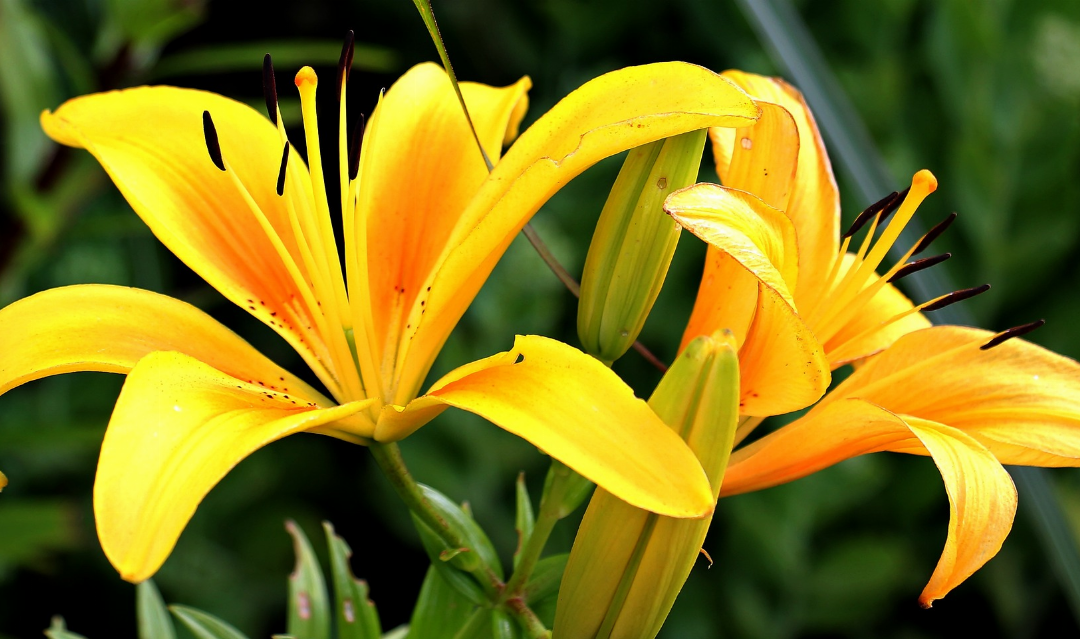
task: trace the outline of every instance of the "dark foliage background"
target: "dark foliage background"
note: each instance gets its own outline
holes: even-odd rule
[[[831,66],[867,123],[898,184],[922,166],[935,171],[942,186],[919,213],[931,222],[956,209],[960,223],[940,244],[957,256],[945,266],[961,287],[991,281],[995,290],[968,304],[983,326],[999,329],[1045,316],[1049,325],[1031,338],[1072,357],[1080,356],[1077,330],[1080,228],[1080,4],[1066,0],[881,0],[796,3]],[[161,247],[86,153],[58,149],[39,131],[38,113],[80,93],[145,83],[167,83],[209,89],[255,103],[261,101],[260,56],[274,52],[281,86],[305,62],[331,74],[344,29],[354,28],[360,43],[349,103],[370,113],[380,90],[413,63],[436,58],[426,32],[409,0],[268,2],[188,0],[0,0],[0,112],[2,119],[0,238],[0,304],[46,288],[88,282],[132,285],[174,295],[207,310],[294,372],[303,364],[275,334],[228,303]],[[1022,504],[1014,531],[998,557],[929,612],[915,603],[944,543],[949,508],[940,480],[928,459],[878,455],[856,459],[790,485],[721,502],[706,548],[717,563],[696,568],[661,637],[913,637],[964,633],[988,637],[1039,637],[1077,626]],[[194,605],[219,615],[255,637],[284,630],[285,577],[293,560],[282,520],[295,517],[314,538],[319,520],[330,519],[355,550],[354,569],[369,580],[387,630],[407,621],[427,563],[402,508],[360,448],[327,438],[301,435],[270,446],[243,462],[209,495],[156,579],[167,601]],[[12,482],[0,497],[0,637],[38,637],[53,613],[90,638],[134,636],[134,588],[117,578],[96,543],[90,496],[97,450],[122,378],[85,373],[35,382],[0,398],[0,466]],[[591,76],[632,64],[679,58],[718,70],[735,67],[763,73],[778,72],[736,5],[720,0],[540,0],[447,0],[434,6],[460,78],[501,85],[532,76],[530,121]],[[512,480],[523,470],[537,495],[547,461],[527,444],[468,414],[447,413],[402,444],[415,475],[458,500],[467,500],[506,558],[514,547]],[[573,302],[522,239],[517,240],[458,328],[432,374],[508,347],[516,333],[540,333],[575,343]],[[533,221],[571,272],[579,273],[593,225],[619,165],[618,158],[606,161],[565,188]],[[690,309],[704,250],[687,235],[642,340],[670,360]],[[1054,471],[1056,496],[1074,527],[1080,524],[1080,474]],[[615,367],[644,396],[659,376],[632,353]],[[558,527],[551,549],[568,549],[574,528],[572,521]],[[847,220],[866,204],[842,184]],[[282,108],[293,127],[298,123],[298,103],[286,100]],[[701,179],[715,179],[707,159]]]

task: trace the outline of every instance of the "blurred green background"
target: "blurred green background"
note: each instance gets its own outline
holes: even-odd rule
[[[938,243],[956,256],[944,267],[960,287],[992,282],[994,291],[967,304],[982,326],[998,330],[1044,316],[1049,324],[1031,339],[1075,358],[1080,356],[1080,294],[1080,4],[1070,0],[880,0],[794,3],[868,128],[897,185],[923,166],[936,172],[942,187],[919,212],[928,224],[956,209],[960,222]],[[299,110],[288,79],[302,63],[332,74],[344,29],[357,30],[358,49],[349,105],[370,112],[381,88],[414,63],[435,58],[434,49],[410,0],[271,2],[187,0],[0,0],[0,180],[0,303],[5,304],[48,287],[91,282],[132,285],[180,297],[212,313],[291,371],[304,370],[301,361],[274,333],[228,303],[161,247],[86,153],[57,148],[39,131],[38,113],[78,94],[146,83],[166,83],[208,89],[261,104],[261,56],[274,53],[286,119],[295,127]],[[1021,501],[1016,527],[997,558],[928,612],[915,603],[945,541],[949,503],[930,460],[885,454],[852,460],[788,486],[722,501],[706,547],[716,564],[696,568],[661,637],[916,637],[954,634],[1022,638],[1074,633],[1078,627]],[[283,519],[294,517],[317,539],[317,521],[329,518],[354,549],[354,569],[369,581],[387,629],[406,622],[428,563],[401,506],[361,449],[332,439],[302,435],[270,446],[239,465],[205,500],[156,580],[168,602],[193,605],[222,616],[254,637],[284,630],[285,577],[293,562]],[[0,497],[0,637],[38,637],[52,614],[64,614],[70,628],[93,638],[134,636],[134,588],[119,579],[96,544],[90,493],[98,448],[122,377],[84,373],[35,382],[0,398],[0,467],[12,481]],[[678,58],[719,70],[736,67],[761,73],[779,73],[738,6],[722,0],[537,0],[456,0],[434,6],[460,78],[505,85],[526,74],[534,80],[529,122],[591,76],[627,65]],[[470,505],[505,557],[513,551],[513,479],[523,470],[537,496],[547,462],[535,449],[479,419],[448,412],[402,445],[417,478]],[[457,329],[432,374],[509,347],[516,333],[538,333],[576,343],[573,300],[519,237]],[[579,274],[591,231],[621,161],[607,160],[566,187],[533,221],[571,273]],[[687,234],[642,341],[670,362],[693,299],[705,250]],[[1080,473],[1054,470],[1052,487],[1074,530],[1080,530]],[[659,374],[631,353],[615,367],[645,397]],[[840,175],[846,220],[867,204]],[[573,521],[557,528],[551,550],[568,549]],[[715,179],[707,156],[701,179]]]

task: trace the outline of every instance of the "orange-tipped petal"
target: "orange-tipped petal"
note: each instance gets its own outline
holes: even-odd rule
[[[563,343],[537,336],[519,336],[512,350],[468,365],[442,379],[425,395],[411,402],[405,409],[386,407],[377,427],[376,438],[383,441],[398,439],[448,405],[470,411],[525,439],[632,506],[672,517],[701,517],[711,513],[715,501],[707,477],[690,449],[616,374],[595,359]]]
[[[551,195],[581,172],[603,158],[645,143],[712,126],[741,126],[757,118],[758,109],[743,92],[713,72],[686,63],[661,63],[618,70],[596,78],[569,95],[523,133],[489,175],[459,220],[435,277],[424,288],[428,296],[424,309],[414,305],[408,324],[413,332],[397,357],[401,380],[395,401],[404,404],[418,389],[437,352],[516,234]]]
[[[306,274],[288,215],[287,198],[297,210],[311,207],[310,184],[304,191],[305,180],[293,180],[282,198],[275,192],[283,147],[277,130],[265,117],[240,102],[204,91],[158,86],[95,94],[69,100],[53,112],[43,111],[40,122],[48,135],[60,143],[86,149],[99,161],[129,203],[161,241],[186,264],[237,305],[242,306],[287,339],[310,362],[326,354],[308,309],[285,262],[231,177],[214,165],[204,135],[203,112],[211,113],[223,158],[254,200],[303,278]],[[306,172],[301,159],[292,151],[291,170]]]
[[[113,412],[102,446],[94,488],[94,506],[99,540],[108,558],[124,579],[135,583],[149,578],[167,558],[185,525],[209,490],[236,464],[262,446],[293,433],[312,430],[352,416],[370,405],[372,399],[329,408],[316,407],[286,393],[269,390],[233,377],[178,352],[155,352],[143,358],[130,373]]]
[[[291,394],[308,401],[328,406],[328,400],[304,382],[275,364],[234,333],[195,307],[175,299],[140,289],[102,285],[79,285],[48,290],[18,301],[0,310],[0,394],[23,383],[51,375],[77,371],[94,371],[128,373],[142,357],[154,351],[176,351],[184,353],[246,382]]]
[[[814,402],[825,392],[830,380],[829,368],[820,344],[795,310],[791,290],[798,273],[795,232],[789,220],[780,212],[748,193],[709,184],[699,184],[672,194],[666,201],[665,208],[682,226],[711,245],[710,268],[700,290],[691,319],[683,337],[684,345],[695,337],[726,328],[731,329],[740,343],[741,412],[748,415],[776,415],[798,410]]]
[[[367,258],[376,345],[394,355],[413,308],[424,298],[423,289],[461,214],[489,173],[449,79],[441,66],[428,63],[414,66],[389,89],[374,112],[368,126],[360,175],[359,220],[367,219]],[[503,141],[515,135],[528,103],[527,92],[532,82],[526,77],[503,89],[469,82],[459,85],[477,133],[491,161],[498,161]]]

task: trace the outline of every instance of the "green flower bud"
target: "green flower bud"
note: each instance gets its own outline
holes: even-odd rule
[[[676,247],[681,229],[677,223],[663,212],[662,205],[668,194],[695,183],[707,134],[705,129],[643,145],[630,151],[602,211],[590,245],[582,278],[578,318],[578,333],[586,352],[607,363],[613,362],[633,345],[660,290]]]
[[[574,543],[559,592],[554,634],[561,639],[627,637],[652,638],[658,633],[697,558],[712,518],[694,520],[669,518],[632,507],[598,487],[591,500]],[[714,496],[718,495],[733,443],[739,408],[739,383],[736,345],[729,331],[701,337],[691,342],[665,375],[649,402],[654,411],[684,438],[708,475]]]

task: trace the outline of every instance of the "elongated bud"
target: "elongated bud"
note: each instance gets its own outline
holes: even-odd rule
[[[578,332],[585,351],[609,364],[625,353],[634,343],[661,288],[677,244],[681,227],[663,212],[662,206],[667,194],[695,183],[707,134],[704,129],[644,145],[630,151],[602,211],[590,245],[582,278],[578,318]]]
[[[553,635],[562,639],[624,637],[655,638],[698,556],[711,520],[672,519],[637,509],[597,487],[577,534],[560,587]],[[649,402],[654,411],[686,440],[708,475],[714,496],[718,496],[734,439],[738,416],[739,382],[736,345],[729,331],[700,337],[691,342],[665,375]]]

